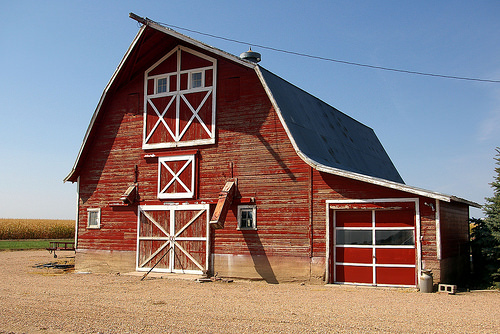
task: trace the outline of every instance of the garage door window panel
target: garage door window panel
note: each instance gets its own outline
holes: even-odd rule
[[[337,229],[336,241],[338,245],[372,245],[372,234],[371,230],[359,230]]]
[[[375,239],[376,245],[397,246],[411,246],[415,245],[414,234],[413,229],[409,230],[375,230]]]

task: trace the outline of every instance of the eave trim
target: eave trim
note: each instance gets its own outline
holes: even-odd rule
[[[146,20],[146,24],[150,27],[178,39],[200,48],[208,52],[212,53],[249,68],[255,68],[257,65],[254,63],[240,58],[236,56],[214,47],[194,39],[162,25],[150,20]]]
[[[110,79],[103,92],[100,99],[86,132],[81,146],[75,162],[71,172],[67,175],[63,181],[64,182],[70,181],[73,178],[85,147],[89,138],[92,129],[99,114],[100,110],[110,88],[113,84],[115,80],[132,51],[145,30],[147,26],[142,26],[120,62],[114,73]]]

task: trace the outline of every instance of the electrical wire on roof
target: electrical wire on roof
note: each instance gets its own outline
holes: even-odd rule
[[[224,37],[202,32],[165,23],[155,22],[164,26],[193,33],[218,39],[245,45],[250,45],[264,49],[293,55],[315,59],[332,62],[355,66],[376,69],[395,72],[418,75],[451,79],[491,83],[500,83],[500,80],[464,77],[416,71],[401,69],[379,66],[341,60],[297,52],[280,49],[276,48],[242,41]]]

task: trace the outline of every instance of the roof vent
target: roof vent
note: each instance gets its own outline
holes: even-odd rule
[[[261,54],[256,52],[253,52],[250,47],[249,50],[246,52],[240,54],[240,58],[246,60],[256,63],[260,62],[261,60]]]

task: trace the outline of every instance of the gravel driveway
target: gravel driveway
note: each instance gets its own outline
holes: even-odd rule
[[[54,262],[53,257],[46,251],[0,252],[0,333],[286,333],[500,333],[500,292],[474,292],[451,295],[441,293],[425,294],[406,289],[392,289],[315,285],[302,285],[298,283],[271,285],[261,282],[236,281],[232,283],[217,282],[197,283],[192,280],[175,278],[148,278],[142,282],[138,276],[111,274],[88,274],[64,273],[60,270],[32,267],[36,264]],[[72,253],[60,252],[58,261],[72,261]]]

